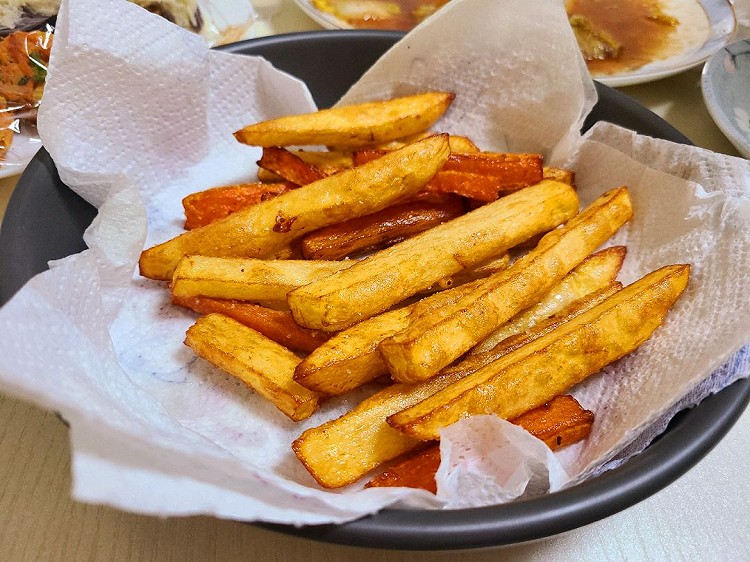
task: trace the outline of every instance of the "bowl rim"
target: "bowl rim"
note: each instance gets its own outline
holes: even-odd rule
[[[668,430],[641,453],[618,467],[578,485],[540,498],[481,508],[454,510],[422,510],[389,508],[372,515],[342,524],[297,526],[257,522],[251,524],[270,530],[324,542],[353,546],[407,550],[458,550],[501,546],[549,537],[592,523],[633,505],[662,489],[686,472],[716,445],[738,419],[750,401],[750,379],[743,379],[707,398],[696,407],[679,413],[673,420]],[[58,203],[66,212],[77,205],[73,193],[61,184],[50,155],[42,148],[21,177],[8,205],[7,217],[0,226],[0,303],[9,298],[18,279],[11,279],[12,271],[2,265],[12,265],[28,250],[15,242],[14,235],[37,236],[40,232],[26,220],[47,194],[38,190],[53,189],[62,200]],[[356,30],[300,32],[257,38],[226,46],[222,51],[237,52],[280,44],[286,46],[312,42],[371,41],[394,42],[404,34],[399,32]],[[634,121],[648,125],[677,142],[689,143],[688,139],[668,124],[624,94],[597,83],[600,99],[613,105],[613,118],[625,119],[629,113],[639,117]],[[86,228],[93,214],[71,216],[70,228]],[[35,272],[24,264],[16,275],[29,277]],[[48,222],[45,214],[40,223]]]

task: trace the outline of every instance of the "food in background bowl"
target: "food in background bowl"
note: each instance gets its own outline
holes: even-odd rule
[[[13,141],[14,134],[23,128],[34,127],[36,122],[36,112],[43,93],[52,42],[52,34],[47,31],[37,31],[31,32],[15,31],[0,41],[0,166]]]

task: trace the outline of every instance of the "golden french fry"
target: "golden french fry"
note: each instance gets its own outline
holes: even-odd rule
[[[572,171],[555,167],[543,167],[543,175],[544,179],[550,179],[571,185],[571,186],[575,187],[575,176]]]
[[[317,348],[300,362],[295,371],[294,379],[304,386],[325,395],[338,395],[343,394],[388,373],[378,351],[378,342],[406,327],[416,303],[377,315],[338,333]],[[478,284],[473,282],[434,294],[423,299],[419,303],[422,308],[444,306],[459,299]]]
[[[437,377],[415,385],[396,384],[378,392],[351,411],[336,419],[316,428],[307,431],[295,442],[294,449],[297,455],[318,481],[328,486],[339,486],[351,483],[375,467],[413,449],[419,445],[419,441],[398,434],[386,423],[386,418],[450,386],[483,366],[476,358],[467,358],[455,368],[443,370]],[[541,337],[555,327],[548,324],[540,324],[521,336],[525,344]],[[568,320],[595,305],[591,299],[585,305],[578,303],[567,308],[563,319]],[[504,348],[508,354],[518,345],[518,341],[501,342],[493,352],[500,358]],[[432,302],[437,306],[444,305],[446,301],[436,299]]]
[[[418,382],[429,378],[451,363],[520,311],[533,305],[558,282],[623,225],[632,215],[632,207],[626,188],[620,188],[603,194],[584,211],[569,221],[564,227],[549,232],[539,243],[537,247],[505,270],[489,277],[478,289],[451,306],[429,311],[412,322],[406,330],[384,340],[378,348],[394,380],[401,382]],[[527,192],[529,188],[507,197]],[[331,275],[331,280],[342,274]]]
[[[523,331],[559,312],[571,303],[612,283],[618,275],[626,254],[626,247],[618,246],[604,249],[589,256],[558,283],[536,304],[513,317],[470,350],[469,355],[486,352],[493,348],[496,344],[508,337]]]
[[[291,152],[307,163],[313,166],[325,174],[330,175],[336,173],[353,166],[353,160],[352,153],[347,151],[331,151],[299,150],[291,150]]]
[[[322,281],[312,283],[290,292],[288,296],[289,305],[297,322],[305,327],[327,330],[341,330],[385,310],[442,279],[498,255],[538,233],[547,231],[567,220],[577,212],[578,199],[570,186],[556,182],[545,181],[533,186],[519,191],[431,229],[375,254],[345,270],[334,274]]]
[[[256,146],[280,146],[331,145],[338,147],[355,147],[394,140],[427,129],[441,117],[455,97],[453,93],[439,92],[430,92],[404,97],[326,109],[307,114],[286,116],[247,126],[234,134],[239,142]]]
[[[419,445],[420,441],[390,427],[385,421],[386,417],[426,398],[454,380],[450,377],[439,377],[420,385],[393,385],[364,400],[354,408],[340,417],[305,431],[292,444],[293,452],[320,485],[327,488],[334,488],[351,484],[377,466],[395,458]]]
[[[173,295],[177,297],[187,297],[200,296],[256,302],[275,307],[286,304],[286,295],[290,290],[309,283],[351,266],[355,262],[349,261],[273,260],[265,260],[253,258],[228,258],[194,255],[184,257],[179,261],[172,278],[171,289]]]
[[[309,417],[318,407],[319,399],[317,394],[301,386],[293,380],[293,371],[300,360],[294,353],[252,329],[222,314],[213,313],[200,317],[187,331],[185,342],[195,353],[241,381],[274,404],[280,411],[293,420],[298,421]]]
[[[505,355],[555,329],[563,323],[592,308],[622,289],[622,284],[616,281],[600,289],[584,296],[568,305],[558,313],[532,326],[531,331],[521,331],[521,325],[515,324],[516,331],[510,334],[488,350],[480,353],[469,354],[456,364],[449,366],[442,370],[440,374],[451,373],[461,373],[465,376],[474,372]]]
[[[479,414],[494,413],[506,419],[515,417],[550,400],[614,361],[632,352],[651,336],[687,285],[690,269],[688,265],[673,265],[661,268],[647,275],[596,306],[530,343],[521,347],[465,377],[417,404],[389,417],[388,423],[413,438],[427,440],[438,439],[440,430],[461,418]]]
[[[179,260],[186,255],[195,254],[224,257],[277,257],[289,252],[290,243],[310,231],[354,217],[372,213],[415,193],[430,180],[447,159],[449,152],[447,135],[435,135],[393,152],[371,163],[346,170],[236,212],[221,220],[184,233],[177,237],[142,252],[139,263],[141,275],[155,279],[170,279]]]

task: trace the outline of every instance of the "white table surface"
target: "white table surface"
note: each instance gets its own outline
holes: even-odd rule
[[[187,560],[340,561],[356,559],[365,562],[405,560],[424,561],[578,560],[583,561],[631,560],[750,561],[750,408],[727,435],[704,459],[676,482],[633,507],[591,525],[543,541],[499,549],[456,553],[399,552],[329,545],[267,531],[251,525],[205,517],[161,519],[117,511],[108,507],[77,503],[70,498],[71,476],[67,429],[54,414],[0,394],[0,560]],[[738,154],[711,121],[700,94],[700,68],[658,82],[621,89],[675,126],[696,144],[721,153]],[[321,29],[288,0],[280,0],[279,11],[270,24],[257,27],[258,34]],[[15,186],[16,178],[0,179],[0,218]]]

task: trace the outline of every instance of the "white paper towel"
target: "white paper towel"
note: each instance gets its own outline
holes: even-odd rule
[[[369,389],[330,401],[311,419],[295,424],[230,377],[197,358],[181,343],[194,315],[171,307],[165,286],[133,275],[140,249],[181,232],[181,197],[192,191],[253,176],[258,150],[235,143],[231,132],[262,118],[311,110],[312,101],[304,86],[258,59],[211,52],[193,36],[121,0],[73,0],[63,3],[39,129],[64,181],[101,210],[85,237],[90,250],[62,260],[34,279],[0,311],[1,389],[62,413],[71,423],[75,498],[161,515],[206,513],[228,518],[297,524],[346,521],[393,504],[426,507],[479,505],[512,497],[499,478],[487,478],[478,494],[466,494],[462,475],[477,476],[459,462],[444,465],[441,474],[462,496],[443,486],[439,498],[418,490],[349,488],[335,492],[320,490],[291,452],[290,444],[303,430],[350,409]],[[688,262],[693,265],[692,283],[665,324],[641,350],[574,389],[577,397],[598,416],[591,438],[554,456],[562,469],[550,471],[553,489],[596,472],[628,444],[632,453],[649,440],[678,403],[690,405],[748,372],[747,355],[736,355],[733,366],[715,377],[711,389],[699,386],[748,339],[749,209],[750,163],[635,135],[602,125],[579,146],[577,130],[594,101],[594,91],[579,56],[561,3],[550,0],[531,4],[517,0],[455,0],[403,40],[354,87],[345,100],[369,99],[431,88],[455,91],[458,98],[438,128],[471,136],[486,149],[535,150],[574,166],[583,203],[621,182],[630,185],[637,218],[613,241],[630,247],[623,278],[631,280],[665,263]],[[465,442],[451,438],[483,422],[474,419],[468,427],[453,426],[441,446],[464,451]],[[473,463],[496,458],[497,450],[467,457]],[[510,424],[489,422],[500,432]]]

